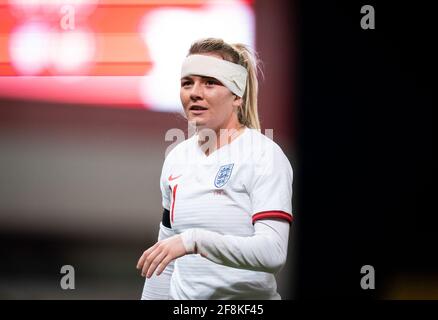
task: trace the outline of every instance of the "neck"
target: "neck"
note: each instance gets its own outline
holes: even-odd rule
[[[212,129],[206,130],[202,129],[198,131],[199,138],[198,143],[201,148],[207,156],[216,150],[228,144],[229,144],[241,134],[243,133],[245,126],[239,123],[235,124],[213,130]]]

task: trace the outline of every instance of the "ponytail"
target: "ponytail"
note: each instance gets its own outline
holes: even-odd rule
[[[256,129],[260,129],[260,124],[258,114],[258,78],[257,78],[259,67],[259,60],[255,53],[251,51],[248,47],[242,44],[233,44],[232,46],[240,56],[239,64],[243,65],[248,71],[248,75],[245,92],[243,97],[243,103],[238,112],[238,118],[240,123],[248,127]]]

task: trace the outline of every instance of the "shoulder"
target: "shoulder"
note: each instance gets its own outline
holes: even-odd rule
[[[245,143],[251,145],[251,155],[254,160],[263,161],[269,159],[276,160],[273,162],[282,162],[286,163],[290,165],[290,162],[280,146],[269,136],[269,132],[267,133],[268,135],[263,134],[260,130],[256,129],[248,129],[249,131]]]
[[[190,156],[192,153],[192,149],[195,142],[196,136],[191,137],[183,140],[179,142],[175,142],[167,148],[164,162],[163,167],[173,163],[186,163],[190,160]]]

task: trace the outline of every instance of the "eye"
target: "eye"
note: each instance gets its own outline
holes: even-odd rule
[[[185,80],[181,81],[181,87],[186,87],[190,85],[191,85],[191,81],[189,80]]]
[[[207,79],[205,82],[207,86],[211,86],[220,84],[219,81],[218,81],[214,79]]]

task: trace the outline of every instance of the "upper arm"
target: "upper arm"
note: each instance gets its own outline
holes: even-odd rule
[[[293,217],[292,210],[292,190],[293,172],[290,162],[278,146],[273,145],[268,148],[264,149],[264,151],[256,160],[254,167],[254,172],[251,185],[250,196],[252,208],[252,219],[253,223],[262,219],[282,219],[291,222]]]
[[[166,159],[163,164],[160,179],[160,187],[162,198],[162,207],[167,210],[169,210],[170,206],[170,190],[168,182],[168,163],[167,159]]]

